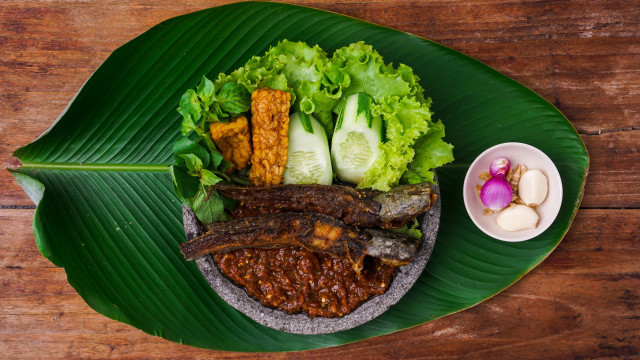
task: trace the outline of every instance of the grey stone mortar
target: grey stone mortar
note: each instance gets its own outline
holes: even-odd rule
[[[224,300],[233,307],[258,323],[274,329],[297,334],[324,334],[347,330],[365,323],[375,318],[383,313],[402,298],[416,282],[426,265],[434,247],[439,225],[441,206],[439,187],[435,184],[434,191],[439,196],[428,212],[419,217],[420,226],[423,236],[421,245],[411,263],[399,267],[386,293],[372,297],[348,314],[340,318],[310,317],[305,314],[289,314],[277,309],[266,307],[248,295],[245,290],[221,274],[212,256],[208,255],[196,260],[196,264],[205,278],[216,293]],[[199,221],[191,209],[183,204],[183,219],[186,238],[191,239],[204,233],[205,228]]]

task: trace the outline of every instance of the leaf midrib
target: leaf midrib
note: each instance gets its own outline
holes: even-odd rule
[[[128,171],[151,172],[161,172],[168,171],[170,164],[104,164],[82,163],[55,163],[33,162],[23,162],[21,168],[26,169],[40,169],[63,170],[82,170],[105,171]],[[442,165],[441,169],[454,168],[469,167],[469,163],[454,162],[454,163]]]
[[[21,168],[26,169],[41,169],[64,170],[116,171],[128,171],[151,172],[163,172],[168,171],[169,165],[165,164],[94,164],[90,163],[86,164],[80,163],[51,163],[29,162],[23,162]]]

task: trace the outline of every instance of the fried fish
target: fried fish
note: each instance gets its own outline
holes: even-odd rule
[[[278,248],[286,246],[297,246],[313,251],[327,252],[337,255],[346,255],[353,264],[356,271],[360,271],[363,266],[364,257],[368,255],[379,258],[386,263],[397,266],[409,263],[419,246],[419,240],[403,234],[375,229],[360,229],[326,215],[314,213],[299,213],[286,212],[282,213],[268,214],[216,223],[207,225],[207,233],[179,245],[186,260],[192,260],[210,253],[223,253],[244,248]]]
[[[257,186],[249,187],[219,184],[214,188],[224,195],[239,202],[239,211],[241,217],[263,213],[284,212],[314,212],[330,216],[339,219],[348,224],[365,227],[377,227],[385,229],[389,228],[400,227],[428,210],[435,201],[436,196],[428,182],[419,184],[398,186],[387,192],[355,189],[347,186],[310,184],[306,185],[287,185]]]

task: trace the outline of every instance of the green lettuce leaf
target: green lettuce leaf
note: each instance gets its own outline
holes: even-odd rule
[[[415,152],[414,145],[419,138],[426,134],[431,123],[431,114],[429,110],[430,100],[421,103],[415,97],[407,97],[390,96],[381,99],[372,109],[374,115],[381,115],[385,122],[386,130],[386,141],[380,145],[380,154],[366,173],[364,179],[357,187],[362,188],[371,188],[386,192],[392,187],[398,184],[402,175],[407,169],[409,163],[413,160]]]
[[[453,153],[453,146],[441,140],[445,136],[444,125],[439,121],[432,125],[427,133],[419,139],[414,147],[416,153],[413,160],[408,166],[408,170],[404,173],[402,178],[404,182],[411,184],[419,183],[427,181],[432,182],[434,174],[430,170],[441,166],[454,160]]]
[[[328,87],[334,86],[339,88],[340,103],[350,95],[359,92],[363,92],[371,96],[377,102],[386,97],[393,96],[403,97],[408,96],[416,97],[419,102],[424,102],[423,89],[418,83],[419,79],[408,66],[401,64],[396,68],[391,64],[386,64],[381,56],[373,47],[362,42],[358,42],[336,50],[326,71],[326,79]]]
[[[416,218],[411,221],[411,222],[406,224],[399,228],[391,229],[389,230],[391,231],[407,235],[416,239],[421,239],[422,237],[422,233],[420,229],[420,224],[417,218]]]
[[[284,40],[268,50],[264,55],[251,58],[244,66],[227,75],[220,74],[214,84],[216,89],[224,89],[230,83],[243,85],[250,94],[261,86],[288,91],[292,96],[292,112],[311,114],[323,125],[330,140],[335,126],[334,113],[339,108],[349,95],[362,92],[374,98],[373,113],[382,117],[386,129],[384,142],[380,146],[381,152],[358,187],[387,191],[400,182],[433,181],[433,175],[429,169],[452,160],[452,147],[442,141],[438,125],[432,122],[430,109],[431,99],[424,97],[424,90],[410,67],[400,64],[396,67],[392,64],[386,64],[381,56],[372,46],[359,42],[336,50],[331,58],[317,45],[312,47],[304,43]],[[190,94],[184,98],[184,110],[196,120],[201,110],[190,102],[194,94]],[[402,177],[409,168],[409,163],[413,164],[408,174]],[[419,156],[414,159],[417,149]]]
[[[323,79],[325,87],[332,89],[340,95],[340,100],[334,109],[340,108],[341,104],[349,95],[360,92],[370,95],[374,99],[373,114],[382,116],[386,129],[384,142],[380,146],[381,152],[366,174],[364,180],[357,186],[361,188],[370,188],[385,191],[398,184],[412,161],[416,152],[414,146],[419,139],[428,132],[431,125],[430,98],[424,98],[424,90],[419,83],[419,79],[408,66],[401,64],[396,68],[391,64],[386,64],[380,54],[372,46],[359,42],[336,50],[326,71]],[[422,172],[423,177],[429,180],[429,172]],[[425,143],[421,148],[427,148]]]
[[[271,48],[263,56],[254,56],[242,67],[227,75],[221,73],[215,83],[217,89],[230,82],[243,85],[251,93],[259,88],[266,87],[286,91],[291,94],[292,104],[292,112],[302,112],[322,119],[322,124],[329,135],[333,132],[333,120],[325,115],[333,109],[340,98],[339,94],[333,93],[323,85],[324,73],[329,61],[327,54],[318,46],[310,47],[306,43],[284,40]]]

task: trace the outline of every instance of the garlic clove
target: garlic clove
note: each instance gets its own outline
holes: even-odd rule
[[[524,203],[530,206],[536,206],[541,204],[546,198],[548,190],[548,182],[546,177],[540,170],[527,170],[521,177],[518,186],[518,194]]]
[[[517,231],[527,229],[532,229],[536,227],[540,216],[531,208],[525,205],[512,205],[501,211],[497,218],[497,223],[504,231]]]

